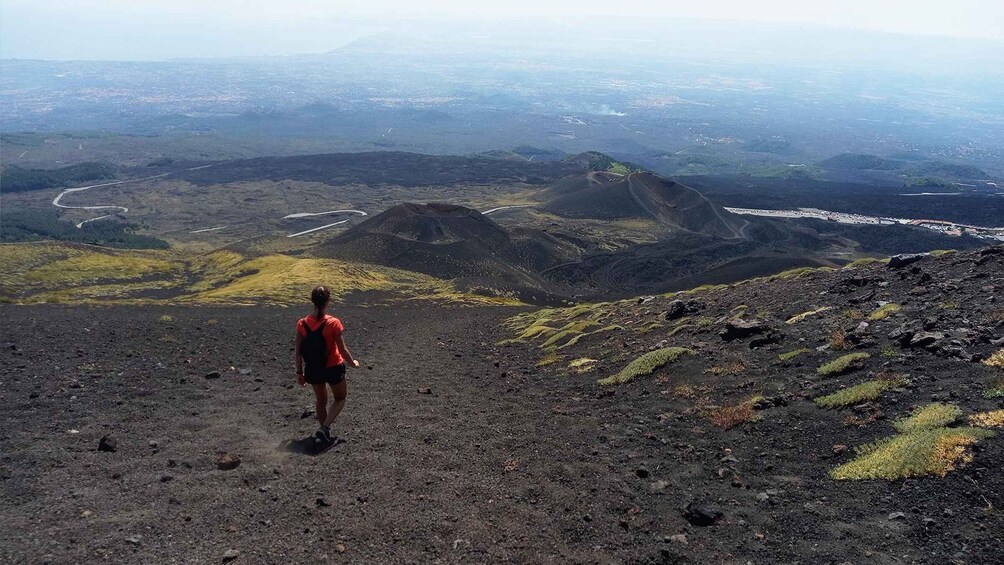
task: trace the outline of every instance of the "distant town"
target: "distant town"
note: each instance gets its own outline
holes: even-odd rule
[[[952,236],[959,236],[968,235],[974,237],[999,241],[1004,241],[1004,227],[987,227],[955,223],[941,220],[880,217],[829,211],[815,208],[802,208],[787,210],[753,209],[748,208],[726,208],[726,210],[737,214],[781,218],[810,218],[849,224],[891,225],[896,224],[911,225],[933,230]]]

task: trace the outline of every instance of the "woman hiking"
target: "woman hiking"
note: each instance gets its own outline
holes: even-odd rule
[[[330,291],[323,286],[317,286],[311,293],[313,312],[297,321],[295,343],[295,361],[297,381],[301,386],[311,384],[315,395],[317,418],[320,426],[315,435],[315,440],[329,447],[334,444],[335,438],[331,435],[330,428],[344,406],[347,394],[346,365],[356,368],[360,365],[351,355],[344,341],[343,335],[344,327],[340,320],[326,313],[330,298]],[[333,399],[331,405],[327,405],[327,390],[330,386]]]

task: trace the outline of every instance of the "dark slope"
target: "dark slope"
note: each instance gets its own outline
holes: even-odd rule
[[[618,219],[638,218],[655,220],[670,229],[683,230],[723,238],[741,238],[746,220],[723,209],[693,189],[649,173],[634,173],[627,175],[597,172],[563,179],[554,186],[541,192],[539,196],[544,202],[543,209],[557,215],[571,218]]]
[[[421,204],[406,203],[392,208],[351,228],[342,234],[319,245],[314,251],[316,255],[389,266],[428,274],[443,279],[455,279],[466,287],[514,291],[525,298],[528,292],[538,298],[534,301],[546,300],[543,287],[537,273],[541,270],[577,256],[579,250],[568,243],[534,230],[519,230],[511,233],[475,210],[461,206],[441,203]]]
[[[517,182],[531,184],[546,184],[567,175],[586,170],[580,164],[558,162],[542,163],[477,156],[440,156],[401,152],[367,152],[255,158],[224,162],[195,170],[180,170],[175,175],[196,185],[204,185],[263,179],[286,179],[334,184],[339,183],[355,183],[373,185],[419,186],[500,182]]]

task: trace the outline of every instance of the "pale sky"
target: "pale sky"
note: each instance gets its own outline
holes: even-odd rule
[[[615,0],[508,0],[501,2],[474,0],[353,0],[1,0],[0,5],[0,58],[91,59],[154,59],[317,52],[333,49],[351,40],[393,26],[397,21],[426,19],[432,21],[475,20],[485,24],[511,19],[540,23],[573,18],[602,20],[602,16],[640,17],[649,22],[654,18],[720,19],[849,28],[902,34],[1004,39],[1004,0]]]

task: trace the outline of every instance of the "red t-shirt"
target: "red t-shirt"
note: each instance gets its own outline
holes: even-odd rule
[[[329,350],[327,367],[333,367],[344,363],[344,357],[337,344],[337,338],[340,337],[344,330],[344,326],[340,320],[328,314],[324,316],[323,320],[319,320],[311,314],[299,320],[297,324],[297,333],[302,337],[306,336],[308,327],[311,331],[316,331],[321,322],[327,324],[323,331],[325,342]]]

